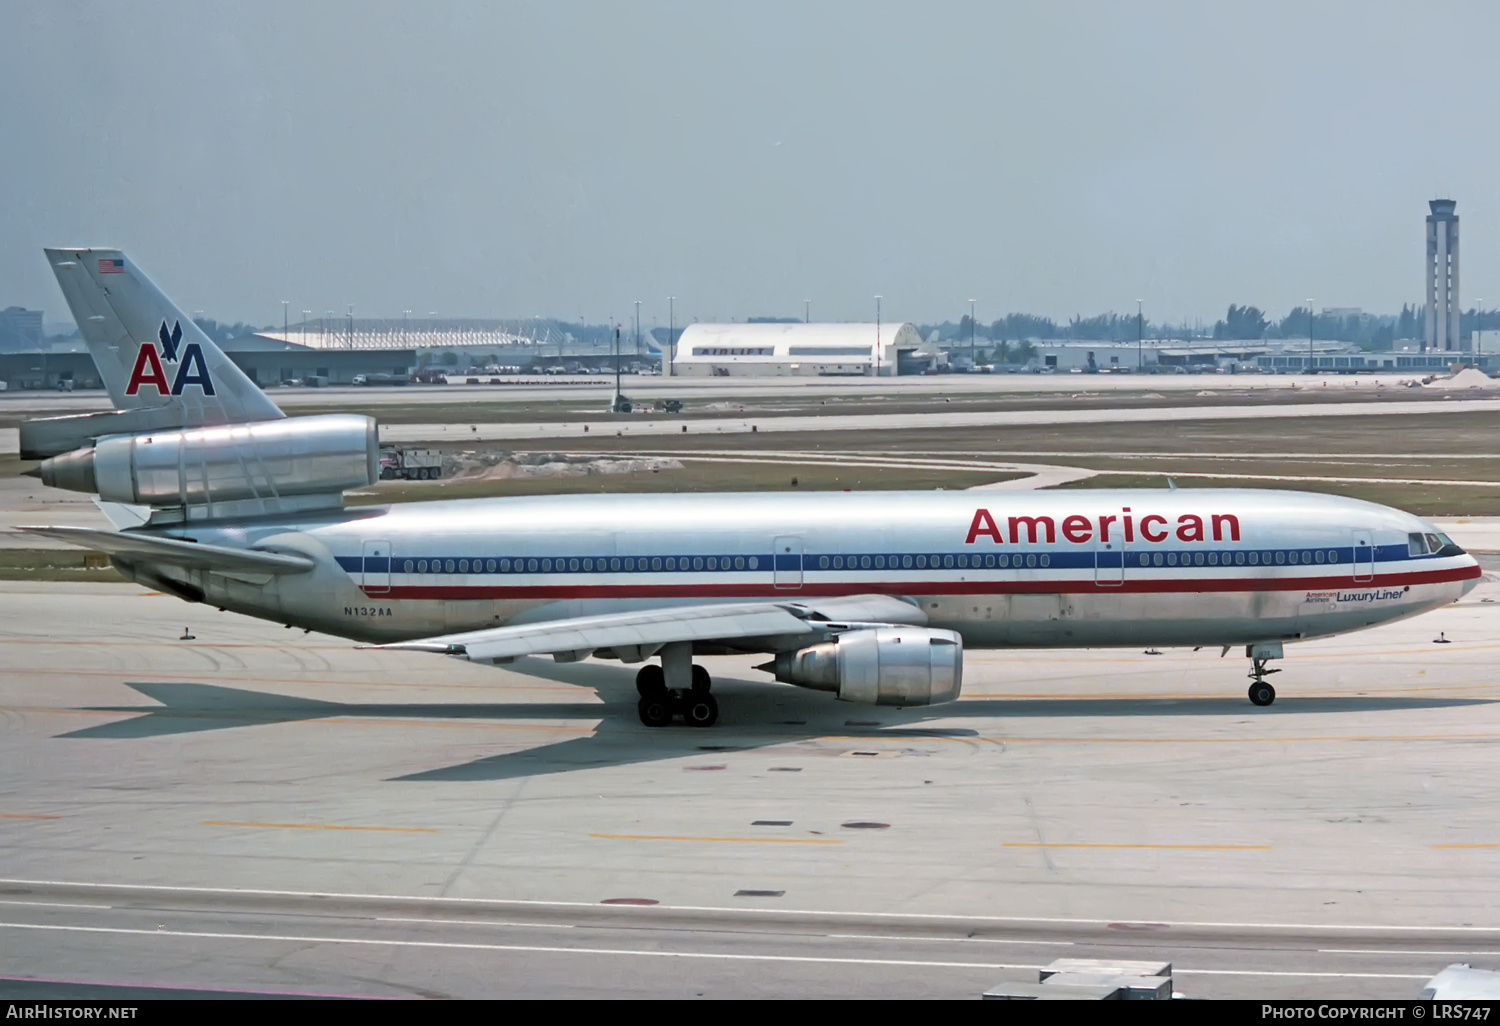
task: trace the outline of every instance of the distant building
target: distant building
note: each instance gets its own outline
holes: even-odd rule
[[[417,354],[412,348],[316,348],[286,341],[279,333],[256,333],[227,341],[222,347],[225,353],[253,382],[263,387],[298,381],[307,382],[314,381],[327,385],[351,385],[356,376],[387,375],[405,380],[417,364]]]
[[[43,342],[42,311],[30,310],[17,306],[13,306],[0,311],[0,352],[13,352],[34,351],[40,348]]]
[[[877,325],[873,323],[764,323],[692,324],[682,330],[671,358],[673,373],[684,376],[889,376],[921,372],[935,365],[939,355],[925,346],[914,324],[896,322]]]
[[[1449,351],[1460,351],[1459,254],[1459,218],[1455,213],[1456,201],[1448,199],[1434,199],[1429,202],[1431,212],[1426,219],[1426,292],[1425,341],[1428,348]]]

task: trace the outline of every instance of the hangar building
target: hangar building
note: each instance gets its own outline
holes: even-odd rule
[[[673,374],[684,376],[816,376],[823,375],[880,376],[919,373],[933,366],[939,354],[926,348],[914,324],[898,322],[878,325],[874,323],[755,323],[693,324],[681,331],[672,358]]]

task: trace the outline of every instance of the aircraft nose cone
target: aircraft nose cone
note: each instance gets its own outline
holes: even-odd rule
[[[1481,578],[1475,577],[1461,582],[1462,586],[1461,597],[1466,596],[1480,583]]]

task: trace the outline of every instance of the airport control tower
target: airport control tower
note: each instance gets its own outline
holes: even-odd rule
[[[1430,350],[1455,351],[1460,349],[1459,258],[1459,219],[1455,213],[1456,201],[1448,199],[1433,199],[1429,204],[1431,212],[1426,220],[1427,255],[1426,274],[1425,347]]]

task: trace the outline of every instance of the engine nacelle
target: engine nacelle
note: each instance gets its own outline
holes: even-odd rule
[[[870,704],[904,706],[938,704],[953,701],[960,695],[962,670],[962,639],[956,632],[926,628],[893,626],[857,630],[844,633],[831,641],[776,655],[774,663],[767,665],[778,681],[836,694],[840,700]]]
[[[250,423],[104,437],[91,448],[79,449],[42,461],[37,477],[50,486],[98,494],[102,500],[155,507],[183,506],[333,493],[374,484],[379,476],[379,444],[375,419],[362,415],[332,414]]]

